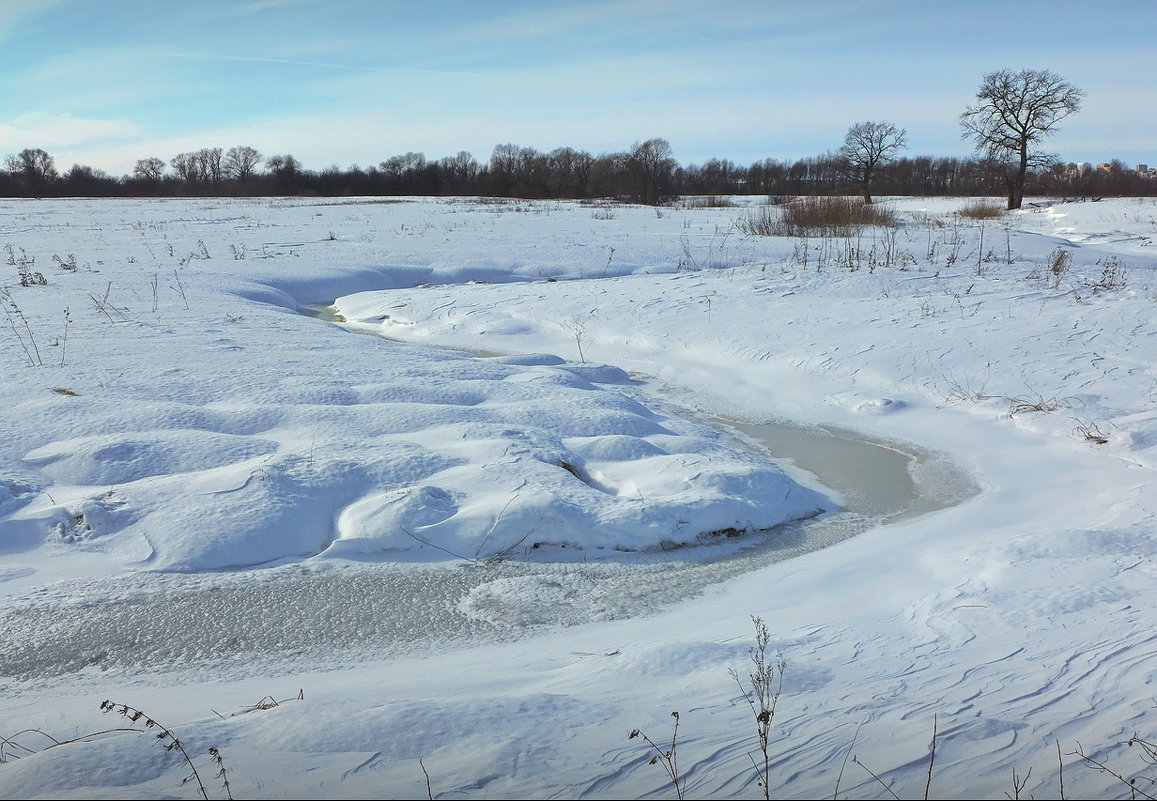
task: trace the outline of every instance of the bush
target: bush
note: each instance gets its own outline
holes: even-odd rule
[[[881,204],[863,204],[859,198],[839,197],[807,197],[783,206],[782,223],[789,235],[806,235],[807,231],[838,236],[847,236],[864,226],[888,226],[896,224],[896,216],[892,207]]]
[[[689,209],[712,208],[726,208],[735,207],[736,205],[732,200],[726,197],[717,195],[707,195],[705,196],[692,196],[684,198],[681,203],[683,207]]]
[[[1006,210],[1002,204],[984,198],[975,198],[966,203],[958,210],[958,214],[962,217],[981,220],[998,219],[1004,215]]]
[[[804,197],[779,206],[780,212],[778,217],[767,207],[751,213],[736,222],[737,228],[747,235],[806,236],[850,236],[864,226],[896,226],[895,210],[886,204],[864,204],[858,198],[838,197]]]
[[[1057,247],[1050,255],[1048,259],[1047,267],[1049,275],[1046,277],[1052,289],[1058,289],[1064,277],[1068,272],[1072,262],[1072,255],[1070,251],[1066,250],[1061,247]]]
[[[779,216],[768,207],[762,207],[737,219],[735,225],[742,234],[749,236],[771,236],[780,235],[780,223]]]

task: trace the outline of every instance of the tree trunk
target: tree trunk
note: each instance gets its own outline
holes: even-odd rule
[[[1011,183],[1008,201],[1008,210],[1019,210],[1022,206],[1028,163],[1028,152],[1027,141],[1022,139],[1020,148],[1018,169]]]

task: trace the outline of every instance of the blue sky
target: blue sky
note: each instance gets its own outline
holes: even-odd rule
[[[967,155],[957,121],[987,71],[1026,68],[1054,70],[1088,93],[1081,113],[1064,122],[1048,146],[1066,160],[1157,162],[1157,0],[1001,0],[727,0],[605,0],[481,2],[432,0],[0,0],[0,155],[40,146],[64,169],[78,161],[120,176],[138,160],[213,146],[251,145],[266,155],[291,152],[308,168],[376,164],[392,155],[417,150],[434,159],[466,149],[485,162],[496,144],[509,142],[546,151],[565,144],[597,153],[625,150],[635,141],[663,136],[684,165],[717,156],[745,164],[768,157],[791,160],[837,148],[850,124],[866,120],[889,120],[908,130],[908,154]]]

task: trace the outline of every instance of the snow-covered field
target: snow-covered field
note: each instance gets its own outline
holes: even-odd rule
[[[435,798],[674,797],[675,788],[633,728],[668,746],[677,710],[679,779],[688,797],[757,797],[755,721],[729,669],[747,674],[756,615],[771,629],[770,655],[788,663],[771,732],[771,797],[923,797],[936,728],[930,797],[1001,797],[1032,769],[1020,795],[1058,796],[1078,797],[1128,793],[1113,777],[1087,768],[1076,749],[1132,778],[1147,767],[1124,740],[1155,731],[1157,638],[1157,202],[1046,203],[982,223],[955,215],[965,200],[897,198],[900,227],[843,238],[747,237],[735,223],[760,207],[666,208],[471,199],[0,200],[0,304],[0,739],[0,798],[196,797],[186,764],[147,735],[118,732],[47,746],[128,723],[98,707],[105,698],[141,709],[179,736],[212,797],[226,794],[206,749],[218,747],[236,798],[413,798]],[[860,495],[886,468],[823,452],[836,431],[911,457],[912,514],[875,514]],[[753,425],[789,420],[786,450],[768,454]]]

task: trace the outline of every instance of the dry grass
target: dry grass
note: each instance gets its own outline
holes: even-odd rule
[[[737,226],[741,232],[751,235],[804,236],[849,236],[865,226],[889,226],[897,224],[894,208],[885,204],[864,204],[858,198],[840,197],[804,197],[779,206],[779,215],[765,207],[748,215],[737,222]]]
[[[761,207],[746,214],[736,220],[735,225],[736,229],[746,236],[771,236],[782,235],[779,214],[775,211],[768,207]]]
[[[1057,247],[1050,255],[1048,259],[1047,267],[1049,275],[1047,277],[1050,286],[1054,289],[1059,289],[1060,284],[1071,267],[1072,261],[1072,255],[1070,251],[1066,250],[1061,247]]]
[[[1084,423],[1074,418],[1077,423],[1073,431],[1074,436],[1094,444],[1103,445],[1109,443],[1108,434],[1100,429],[1098,425],[1094,422]]]
[[[981,198],[975,198],[964,204],[957,212],[962,217],[981,220],[998,219],[1005,215],[1006,210],[999,202]]]
[[[1020,396],[1008,399],[1010,404],[1009,416],[1012,417],[1018,414],[1033,412],[1050,413],[1070,404],[1069,399],[1059,399],[1055,397],[1046,399],[1042,396]]]
[[[1099,289],[1112,290],[1123,288],[1127,282],[1127,270],[1114,255],[1097,262],[1102,268],[1101,276],[1090,284],[1093,288]]]
[[[710,208],[729,208],[737,206],[734,202],[727,197],[715,195],[707,195],[705,196],[693,196],[684,198],[679,205],[687,209]]]

